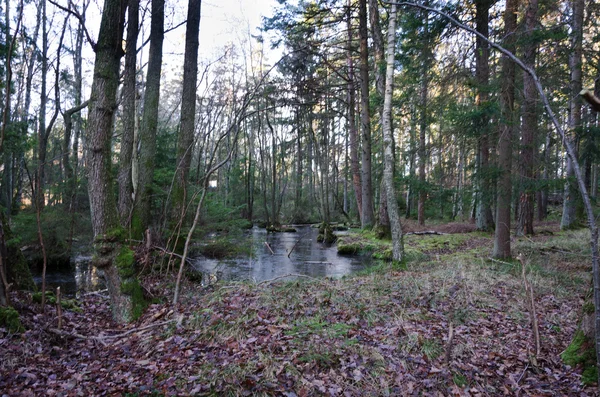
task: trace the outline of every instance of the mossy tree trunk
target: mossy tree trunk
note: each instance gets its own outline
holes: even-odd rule
[[[160,85],[162,58],[162,51],[164,36],[164,0],[152,0],[152,15],[150,39],[150,47],[142,121],[139,133],[140,139],[140,151],[138,185],[138,194],[136,194],[136,206],[134,210],[134,217],[132,227],[132,234],[133,238],[143,237],[145,232],[151,225],[151,206],[154,195],[153,185],[156,151],[156,139],[158,124],[158,115],[160,92]]]
[[[141,288],[134,276],[132,251],[124,245],[125,234],[119,224],[111,167],[111,140],[113,133],[113,118],[116,107],[116,95],[119,82],[119,74],[120,60],[123,55],[122,43],[127,0],[105,0],[98,40],[95,49],[96,57],[90,102],[88,126],[88,146],[89,192],[92,223],[94,235],[94,263],[103,273],[110,297],[113,318],[118,322],[127,322],[133,319],[134,302],[140,304]]]

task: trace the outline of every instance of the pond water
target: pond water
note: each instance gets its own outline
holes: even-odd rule
[[[61,293],[72,296],[76,295],[77,293],[98,290],[104,288],[103,280],[96,268],[90,264],[92,257],[89,255],[78,254],[71,259],[71,268],[47,271],[46,280],[47,290],[51,290],[55,292],[56,287],[61,287]],[[35,282],[40,289],[42,280],[41,269],[32,269],[33,277]]]
[[[317,242],[318,229],[308,226],[293,226],[298,232],[269,233],[264,229],[255,227],[249,231],[245,238],[249,239],[254,254],[242,258],[219,260],[201,257],[194,259],[193,266],[211,278],[217,278],[223,280],[248,280],[258,282],[294,273],[315,277],[331,277],[338,278],[362,270],[372,264],[371,256],[346,256],[338,255],[336,245],[330,246]]]
[[[241,236],[239,243],[245,245],[250,244],[252,254],[232,259],[219,260],[202,257],[191,258],[193,267],[204,274],[203,280],[248,281],[258,282],[292,274],[299,274],[315,277],[341,277],[364,269],[372,264],[371,256],[338,256],[336,245],[330,246],[317,242],[318,229],[303,225],[295,227],[298,232],[269,233],[264,229],[255,227]],[[47,290],[54,290],[60,285],[62,293],[72,296],[82,292],[92,291],[104,288],[103,280],[96,268],[91,265],[91,255],[77,255],[71,261],[71,269],[48,271],[46,276]],[[41,289],[41,270],[33,270],[34,281]]]

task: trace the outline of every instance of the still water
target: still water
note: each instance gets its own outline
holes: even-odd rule
[[[205,275],[204,280],[245,281],[259,282],[291,274],[301,274],[313,277],[341,277],[361,270],[372,264],[370,256],[339,256],[335,245],[330,246],[317,242],[318,229],[303,225],[295,226],[297,233],[269,233],[264,229],[255,227],[240,237],[240,244],[250,244],[252,254],[232,259],[220,260],[201,257],[192,258],[192,267]],[[71,270],[49,271],[46,276],[47,290],[53,290],[60,285],[63,293],[72,296],[82,292],[92,291],[104,288],[102,277],[95,267],[91,265],[91,255],[77,255],[72,259]],[[34,281],[41,287],[41,273],[34,273]]]
[[[249,239],[254,254],[243,258],[219,260],[200,257],[195,259],[193,265],[197,270],[222,280],[246,280],[258,282],[294,273],[306,275],[313,277],[339,277],[359,271],[369,266],[372,262],[370,257],[338,255],[336,245],[328,246],[317,242],[318,229],[303,225],[295,226],[297,233],[269,233],[264,229],[255,227],[248,232],[246,239]]]

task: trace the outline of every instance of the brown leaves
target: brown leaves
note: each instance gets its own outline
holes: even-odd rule
[[[80,338],[50,334],[47,330],[53,318],[37,315],[21,306],[23,321],[29,330],[23,336],[13,336],[0,329],[0,389],[8,395],[115,395],[127,393],[177,395],[233,395],[334,396],[390,395],[408,396],[541,395],[593,395],[592,391],[580,387],[579,373],[562,365],[558,355],[567,344],[577,324],[571,313],[577,310],[579,302],[540,292],[536,299],[541,335],[545,340],[537,367],[531,361],[531,335],[518,277],[514,282],[491,279],[484,296],[459,279],[426,278],[426,273],[395,272],[382,277],[374,276],[317,283],[285,283],[266,288],[241,285],[208,293],[198,290],[187,290],[188,301],[180,306],[184,319],[181,325],[168,321],[176,317],[167,305],[152,305],[139,323],[117,328],[108,317],[107,301],[100,296],[88,296],[82,301],[83,313],[65,312],[63,331],[88,337]],[[106,347],[96,341],[99,335],[105,338]],[[446,359],[449,343],[453,353]],[[449,332],[450,322],[453,327],[452,338]]]

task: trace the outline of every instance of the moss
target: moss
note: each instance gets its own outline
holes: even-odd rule
[[[14,333],[20,333],[25,330],[23,326],[20,321],[18,312],[14,308],[10,307],[0,307],[0,326],[7,328],[9,332]]]
[[[345,255],[350,255],[357,254],[360,250],[361,249],[360,244],[356,243],[345,243],[341,240],[338,240],[337,248],[338,250],[338,254]]]
[[[583,370],[582,382],[585,384],[595,383],[597,380],[597,371],[595,366],[596,358],[596,354],[593,340],[584,335],[583,331],[578,330],[574,336],[571,343],[561,355],[562,360],[568,365],[573,366],[581,366]]]
[[[137,279],[130,279],[121,283],[121,289],[122,293],[130,296],[131,300],[132,310],[131,309],[132,316],[132,320],[134,321],[141,317],[148,304],[144,297],[142,287]]]
[[[81,307],[80,307],[78,302],[74,299],[61,299],[61,305],[63,309],[69,310],[81,313],[82,311]],[[56,304],[56,295],[51,291],[46,291],[46,303],[51,304]],[[32,298],[33,302],[37,303],[41,303],[42,292],[36,292],[32,294]]]
[[[134,266],[135,262],[135,258],[134,251],[127,246],[123,245],[120,250],[117,256],[115,262],[121,277],[126,278],[133,277],[135,273],[135,268]]]
[[[595,310],[595,307],[593,303],[591,302],[586,302],[583,306],[583,313],[586,314],[594,314]]]

